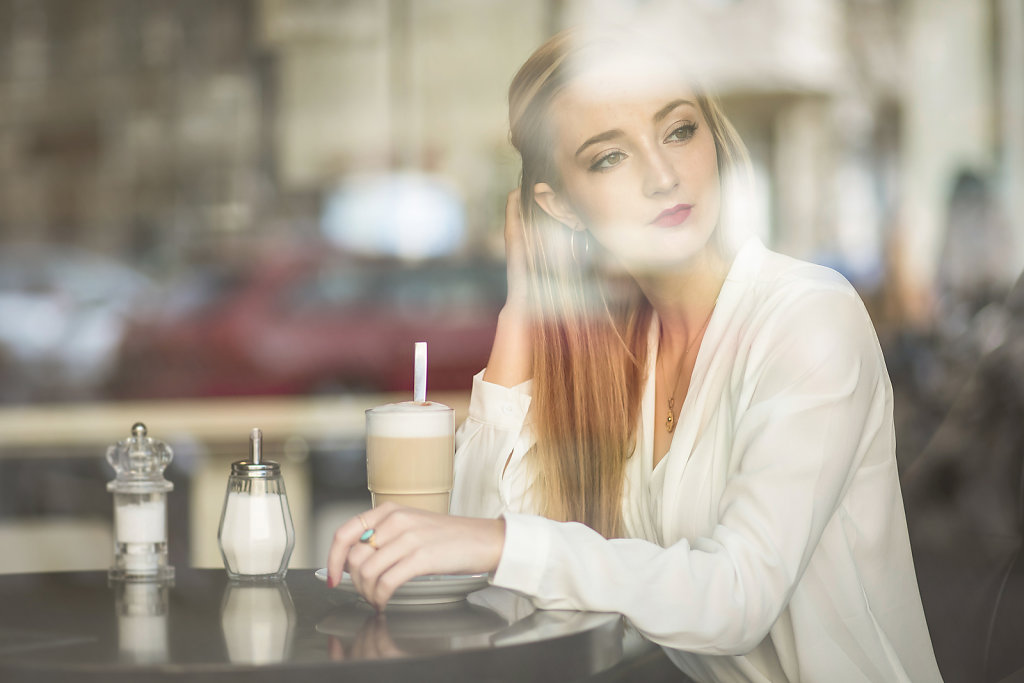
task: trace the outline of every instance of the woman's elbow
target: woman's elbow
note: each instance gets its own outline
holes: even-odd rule
[[[719,614],[717,618],[708,619],[697,625],[696,631],[677,630],[666,624],[667,628],[650,631],[640,629],[648,639],[660,645],[705,655],[732,656],[748,654],[764,641],[775,622],[774,618],[746,615],[739,616],[734,614]]]
[[[759,646],[769,634],[789,602],[784,579],[780,576],[776,585],[769,587],[765,581],[744,581],[739,577],[735,577],[735,583],[721,594],[721,598],[707,601],[701,617],[697,619],[694,632],[666,628],[666,638],[654,639],[661,644],[710,655],[745,655]]]

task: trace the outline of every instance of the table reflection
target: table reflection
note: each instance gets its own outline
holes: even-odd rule
[[[150,582],[123,582],[117,581],[112,583],[115,597],[115,612],[117,619],[118,653],[122,661],[139,664],[152,664],[166,662],[168,658],[169,643],[168,636],[168,591],[174,581]]]
[[[316,630],[329,636],[329,654],[332,660],[355,659],[376,659],[446,653],[451,651],[492,646],[492,635],[508,627],[509,621],[492,609],[466,601],[429,606],[390,606],[386,612],[378,613],[366,603],[354,601],[330,613],[316,625]]]
[[[221,625],[229,659],[234,664],[268,664],[286,661],[290,655],[296,620],[295,608],[286,584],[276,583],[247,584],[232,582],[225,589],[221,605]]]
[[[463,601],[430,605],[389,605],[387,611],[380,613],[360,599],[348,599],[318,622],[315,631],[329,636],[328,653],[332,660],[366,660],[437,655],[477,649],[512,645],[584,631],[608,620],[608,615],[581,612],[536,610],[529,600],[512,592],[489,588],[471,594]]]
[[[216,683],[239,674],[250,682],[292,680],[305,681],[372,680],[376,683],[449,680],[546,681],[576,680],[610,668],[622,659],[622,624],[619,615],[535,610],[529,601],[501,588],[488,587],[470,594],[465,601],[436,605],[391,607],[381,615],[360,599],[329,588],[309,570],[290,571],[282,583],[232,583],[223,570],[179,568],[172,582],[109,582],[105,571],[0,575],[0,681],[137,682],[141,680],[187,680],[191,683]]]

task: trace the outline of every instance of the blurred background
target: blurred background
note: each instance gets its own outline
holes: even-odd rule
[[[877,327],[895,387],[900,472],[912,472],[979,366],[1015,338],[1011,290],[1024,264],[1024,3],[1004,0],[0,0],[0,546],[0,570],[106,568],[111,560],[111,499],[103,484],[114,475],[101,456],[139,420],[173,447],[170,544],[173,563],[220,567],[216,529],[231,461],[245,457],[249,427],[263,427],[268,457],[281,461],[299,536],[292,567],[321,566],[333,526],[367,504],[361,411],[410,391],[413,341],[429,341],[431,394],[465,414],[471,375],[484,366],[504,293],[503,204],[519,170],[507,137],[506,90],[514,71],[538,44],[563,27],[587,21],[620,22],[646,17],[678,28],[750,149],[758,188],[751,226],[772,248],[839,269],[862,292]],[[957,469],[935,474],[949,497],[957,489]],[[1003,364],[993,375],[1015,386],[1014,366]],[[1021,435],[1012,433],[1002,448],[1017,451]]]

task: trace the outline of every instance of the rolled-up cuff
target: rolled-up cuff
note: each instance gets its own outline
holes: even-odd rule
[[[520,429],[524,422],[532,399],[529,392],[533,381],[529,380],[510,388],[483,380],[484,370],[474,375],[468,415],[471,419],[500,428],[509,429]]]

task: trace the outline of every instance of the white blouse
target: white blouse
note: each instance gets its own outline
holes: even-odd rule
[[[580,523],[561,523],[533,515],[529,382],[510,389],[474,378],[468,418],[458,431],[452,513],[506,519],[505,549],[491,583],[528,595],[539,608],[620,612],[649,639],[663,646],[680,668],[699,681],[940,681],[916,582],[896,467],[891,388],[873,326],[855,290],[836,272],[776,254],[752,238],[736,254],[698,353],[690,385],[668,453],[653,467],[653,430],[661,427],[654,406],[654,373],[648,370],[636,449],[627,464],[622,513],[628,538],[608,540]],[[652,321],[650,363],[657,357],[658,320]]]

